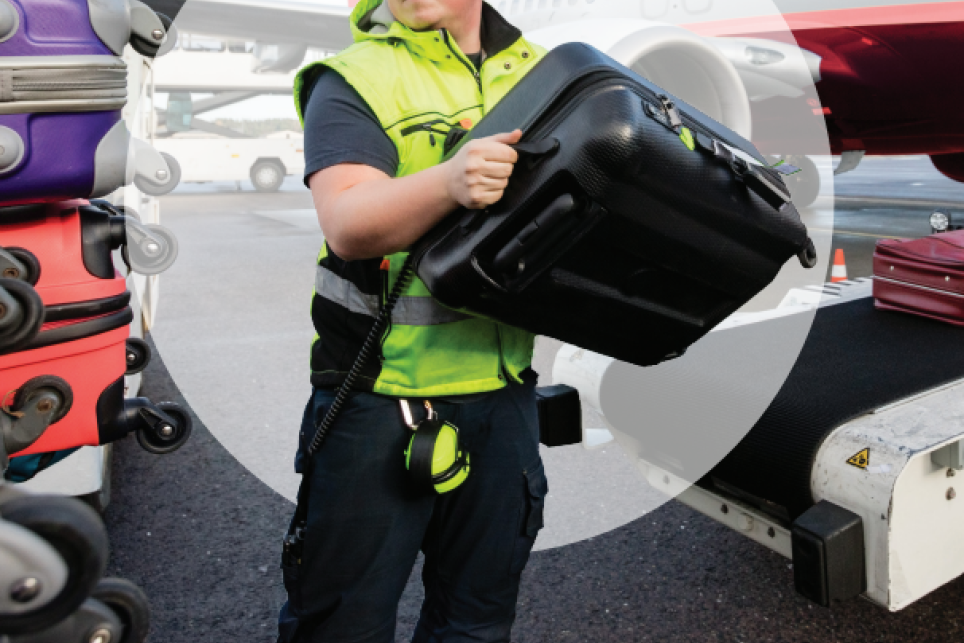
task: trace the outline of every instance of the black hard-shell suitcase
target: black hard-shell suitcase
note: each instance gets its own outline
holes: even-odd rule
[[[552,337],[638,365],[650,365],[678,355],[771,282],[785,262],[796,255],[807,268],[816,264],[815,250],[777,170],[768,166],[753,144],[588,45],[573,43],[553,49],[460,141],[456,129],[446,138],[450,156],[466,141],[520,128],[523,132],[519,161],[502,199],[483,211],[458,209],[412,246],[412,265],[431,293],[444,305]]]

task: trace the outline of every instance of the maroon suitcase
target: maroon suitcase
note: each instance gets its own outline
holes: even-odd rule
[[[910,313],[957,325],[964,326],[964,230],[936,234],[916,240],[881,240],[877,242],[873,260],[874,279],[873,290],[876,308]]]

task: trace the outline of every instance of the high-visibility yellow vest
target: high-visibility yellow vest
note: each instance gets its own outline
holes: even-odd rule
[[[397,176],[405,176],[438,164],[442,160],[444,136],[453,125],[470,130],[532,67],[545,51],[529,43],[491,7],[483,3],[482,36],[487,55],[478,72],[445,29],[415,32],[396,20],[388,25],[371,25],[371,16],[382,0],[362,0],[350,15],[355,43],[338,55],[311,64],[299,72],[295,84],[296,106],[301,117],[306,86],[320,72],[338,72],[366,101],[397,148],[399,160]],[[395,396],[434,396],[482,392],[502,388],[509,380],[521,382],[519,375],[531,362],[534,337],[530,332],[446,309],[433,298],[417,276],[403,293],[397,305],[377,359],[370,359],[355,388]],[[381,271],[382,258],[345,262],[332,253],[325,243],[319,255],[311,312],[316,331],[311,357],[312,383],[319,387],[337,387],[345,377],[373,323],[379,307],[398,276],[407,253],[401,252],[387,257],[390,269]]]

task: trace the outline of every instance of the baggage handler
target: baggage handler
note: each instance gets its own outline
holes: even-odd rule
[[[307,525],[296,562],[286,557],[283,566],[288,599],[279,616],[279,642],[394,642],[397,605],[420,549],[425,555],[422,576],[426,594],[413,640],[418,643],[509,642],[521,574],[541,525],[547,485],[539,454],[534,372],[530,366],[534,338],[529,332],[442,308],[416,277],[403,293],[377,353],[364,370],[301,484]],[[362,0],[350,16],[355,45],[302,70],[295,84],[296,101],[305,126],[306,177],[326,240],[319,256],[311,313],[317,332],[311,351],[312,394],[304,413],[295,471],[306,471],[306,447],[333,400],[400,271],[409,246],[456,207],[482,208],[499,200],[516,161],[519,130],[468,143],[450,160],[442,162],[445,137],[453,127],[469,129],[516,84],[543,54],[482,0]],[[461,447],[470,454],[470,470],[464,481],[441,493],[414,485],[403,454],[413,434],[403,421],[399,399],[410,400],[416,422],[424,418],[426,399],[441,419],[458,426]]]

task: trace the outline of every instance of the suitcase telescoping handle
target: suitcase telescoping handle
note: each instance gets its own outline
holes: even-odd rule
[[[554,200],[505,246],[496,255],[492,264],[498,271],[507,276],[514,277],[522,273],[525,269],[527,262],[531,262],[534,257],[530,256],[555,239],[564,231],[569,229],[566,223],[576,223],[570,216],[578,208],[575,199],[569,194],[563,194]]]

